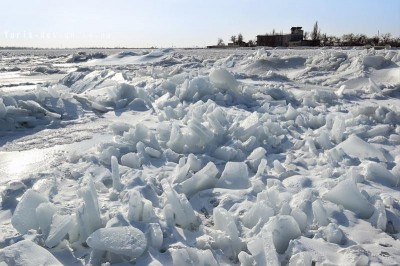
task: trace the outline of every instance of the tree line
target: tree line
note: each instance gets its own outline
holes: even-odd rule
[[[332,35],[328,35],[327,33],[321,33],[318,23],[316,21],[311,32],[304,32],[303,37],[304,40],[320,41],[320,46],[385,46],[389,45],[392,47],[400,47],[400,37],[394,37],[389,33],[380,34],[370,37],[364,34],[357,34],[351,33],[345,34],[340,37]],[[257,45],[257,40],[249,40],[248,42],[244,42],[243,34],[239,33],[238,35],[233,35],[229,38],[233,45],[243,46],[247,46],[252,47]],[[226,46],[222,38],[218,38],[217,46]],[[270,33],[265,34],[267,35],[277,35],[275,29]]]
[[[256,40],[250,40],[246,42],[245,43],[244,38],[242,34],[240,33],[236,36],[237,35],[232,35],[229,40],[231,41],[231,44],[240,46],[244,46],[251,47],[256,46]],[[225,46],[225,44],[222,38],[218,38],[217,46]]]
[[[357,34],[351,33],[345,34],[339,37],[333,35],[329,35],[325,33],[321,34],[321,32],[317,22],[315,22],[313,29],[311,33],[305,32],[303,38],[306,40],[310,39],[313,40],[320,40],[321,46],[364,46],[368,45],[373,46],[384,46],[389,45],[393,47],[400,47],[400,37],[394,37],[389,33],[387,33],[380,35],[379,34],[369,38],[366,34]]]

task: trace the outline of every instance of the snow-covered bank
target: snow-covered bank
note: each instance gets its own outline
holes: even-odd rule
[[[230,50],[221,55],[217,51],[164,49],[151,52],[118,54],[81,63],[57,82],[41,86],[29,91],[2,91],[0,102],[1,155],[8,156],[0,165],[2,198],[0,216],[0,259],[9,265],[65,264],[76,265],[111,263],[146,265],[306,265],[317,264],[352,265],[395,265],[400,259],[400,191],[400,55],[399,51],[349,50]],[[30,172],[12,179],[9,163],[17,167],[19,158],[11,159],[13,151],[39,149],[36,156],[53,158],[52,163],[38,163],[25,166]],[[29,260],[34,253],[42,255],[41,260]],[[24,256],[19,256],[19,250],[25,250]]]

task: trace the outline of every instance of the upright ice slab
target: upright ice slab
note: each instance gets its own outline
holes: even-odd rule
[[[112,178],[113,182],[113,186],[114,190],[119,191],[121,191],[123,187],[122,182],[121,184],[119,169],[118,159],[114,156],[112,156],[111,159]]]
[[[98,204],[97,193],[93,182],[90,178],[88,184],[81,192],[84,202],[77,210],[77,216],[78,224],[80,231],[80,239],[81,243],[85,243],[88,236],[95,231],[103,226],[102,221],[100,216],[100,212]]]
[[[164,213],[167,217],[171,217],[174,223],[175,224],[180,226],[184,228],[192,228],[198,225],[198,220],[196,215],[192,207],[187,199],[185,195],[179,194],[173,189],[166,179],[161,180],[161,184],[168,202],[164,208]]]
[[[213,213],[214,225],[215,229],[219,230],[223,232],[228,236],[229,240],[228,244],[223,243],[219,243],[220,248],[228,254],[233,257],[237,257],[241,249],[241,241],[239,237],[239,233],[234,219],[230,213],[226,210],[220,207],[215,208]]]

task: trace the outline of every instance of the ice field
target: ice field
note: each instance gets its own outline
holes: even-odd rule
[[[400,50],[348,49],[325,49],[227,49],[89,50],[82,53],[72,50],[0,51],[0,265],[275,265],[399,265],[400,259]]]

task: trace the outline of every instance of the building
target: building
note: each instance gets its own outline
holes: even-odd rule
[[[291,29],[291,33],[289,34],[267,35],[257,35],[257,46],[283,47],[308,46],[318,46],[319,44],[319,40],[317,41],[303,40],[304,30],[303,32],[302,27],[292,27]]]

